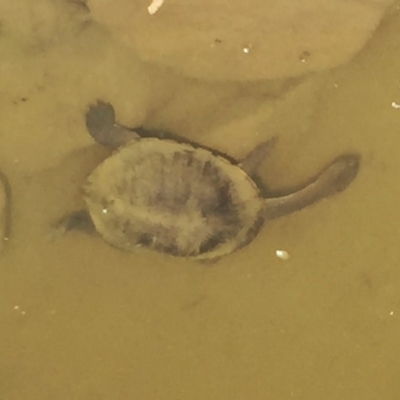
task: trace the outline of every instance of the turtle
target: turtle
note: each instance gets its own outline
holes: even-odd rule
[[[356,153],[344,153],[334,159],[313,178],[291,193],[277,196],[265,196],[262,187],[254,176],[258,167],[275,145],[276,137],[263,142],[254,148],[243,160],[236,162],[227,155],[201,145],[180,139],[170,138],[163,134],[149,132],[142,128],[132,129],[117,123],[113,105],[99,100],[88,107],[86,115],[86,127],[91,136],[100,144],[113,150],[87,177],[82,192],[87,208],[65,215],[58,223],[66,231],[77,229],[99,233],[108,244],[121,250],[134,252],[141,247],[178,257],[209,261],[216,260],[249,244],[256,236],[265,222],[300,210],[322,199],[343,191],[354,179],[359,171],[361,156]]]

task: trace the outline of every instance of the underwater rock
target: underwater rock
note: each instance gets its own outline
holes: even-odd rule
[[[310,72],[328,69],[344,63],[360,50],[373,33],[393,0],[293,0],[289,2],[278,0],[253,0],[232,2],[208,0],[116,0],[109,2],[102,0],[88,0],[87,4],[94,19],[109,28],[111,32],[137,51],[142,60],[173,68],[179,72],[192,77],[209,80],[252,80],[294,77]]]

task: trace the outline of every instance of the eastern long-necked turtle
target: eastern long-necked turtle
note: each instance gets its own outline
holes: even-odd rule
[[[64,217],[61,224],[67,229],[86,226],[89,221],[109,244],[122,250],[135,252],[139,246],[175,256],[209,260],[228,254],[248,244],[257,234],[265,221],[297,211],[321,199],[343,191],[356,177],[360,163],[360,155],[350,153],[342,154],[321,170],[315,178],[298,190],[285,196],[264,198],[251,176],[272,147],[274,139],[260,144],[244,159],[237,164],[228,158],[202,147],[165,138],[143,137],[136,132],[116,123],[114,109],[110,104],[99,101],[89,107],[86,117],[86,124],[89,132],[97,142],[116,149],[114,153],[97,166],[89,176],[83,190],[88,211],[80,211]]]

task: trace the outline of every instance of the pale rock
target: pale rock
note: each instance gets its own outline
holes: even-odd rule
[[[394,0],[249,0],[245,1],[213,0],[165,0],[154,13],[149,13],[150,0],[87,0],[93,19],[109,28],[111,32],[137,51],[143,60],[174,68],[178,72],[193,77],[210,80],[220,79],[244,80],[272,79],[298,76],[309,72],[325,70],[345,63],[360,50],[379,24],[387,8],[392,4]]]

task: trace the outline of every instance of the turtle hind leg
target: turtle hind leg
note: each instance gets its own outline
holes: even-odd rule
[[[111,148],[117,148],[132,140],[138,139],[140,137],[135,131],[118,124],[116,122],[114,109],[111,104],[98,100],[96,104],[90,105],[86,115],[86,126],[88,131],[95,141],[104,146]]]
[[[94,235],[98,233],[97,232],[89,213],[85,210],[79,210],[66,215],[63,217],[53,225],[51,234],[49,239],[54,239],[59,237],[72,230],[78,230],[88,234]]]

